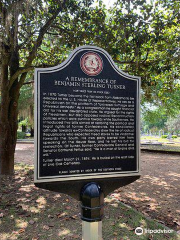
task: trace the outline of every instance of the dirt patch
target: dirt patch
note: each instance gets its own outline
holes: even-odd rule
[[[123,188],[116,190],[111,196],[116,199],[136,208],[137,210],[150,217],[159,221],[172,228],[176,230],[180,230],[180,155],[167,154],[159,153],[141,152],[141,165],[142,177],[137,181]],[[17,144],[16,152],[15,157],[15,161],[27,164],[33,164],[33,158],[34,144]]]
[[[159,221],[172,228],[176,230],[180,230],[180,165],[180,156],[176,155],[159,153],[151,153],[141,152],[141,159],[142,163],[141,165],[142,175],[140,179],[133,183],[123,188],[116,190],[112,196],[127,204],[134,207],[139,211],[148,216]]]
[[[82,234],[80,215],[80,203],[66,195],[36,188],[33,183],[33,167],[31,166],[20,163],[15,165],[15,175],[12,177],[0,177],[0,240],[65,240],[82,239]],[[105,216],[103,222],[103,239],[106,240],[159,240],[180,240],[180,237],[175,232],[156,222],[146,218],[132,208],[123,204],[115,198],[107,197],[105,200]],[[144,231],[143,235],[139,236],[135,234],[135,229],[138,227],[142,227],[143,229],[158,230],[162,232],[158,234],[153,234]]]
[[[16,162],[32,165],[34,164],[34,144],[29,144],[17,143],[16,147],[15,156],[15,162]]]

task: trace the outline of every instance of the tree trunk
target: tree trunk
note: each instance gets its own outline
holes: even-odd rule
[[[34,137],[34,128],[31,127],[31,137]]]
[[[14,156],[16,144],[17,136],[17,130],[18,126],[17,122],[18,112],[17,108],[18,96],[18,88],[17,88],[10,91],[2,91],[1,107],[0,118],[0,174],[11,175],[13,174],[14,170]]]
[[[9,51],[5,46],[3,50],[4,55],[2,60],[1,71],[1,94],[0,117],[0,175],[12,175],[14,172],[14,156],[16,144],[17,136],[17,131],[18,125],[17,121],[18,117],[18,103],[20,87],[18,83],[18,79],[16,79],[10,89],[9,88],[9,68],[11,73],[11,67],[9,67],[9,63],[11,62],[10,57]],[[14,67],[14,71],[16,70]]]
[[[14,173],[14,156],[16,144],[17,136],[17,130],[18,126],[17,122],[18,114],[17,106],[18,100],[18,90],[16,87],[16,91],[14,88],[14,91],[10,91],[11,95],[7,90],[6,94],[2,94],[1,104],[0,121],[0,170],[0,174],[11,175]],[[13,92],[16,92],[15,97],[13,93]],[[11,97],[7,96],[6,98],[5,95],[10,95]],[[12,99],[8,101],[4,100],[7,99]]]
[[[14,157],[15,147],[15,143],[11,141],[3,139],[1,142],[0,146],[1,150],[1,154],[0,155],[1,159],[0,164],[0,175],[13,175],[14,171]],[[9,137],[11,137],[11,134],[7,133],[6,136],[7,137],[6,139]]]
[[[0,12],[2,16],[2,26],[5,30],[5,36],[3,36],[3,41],[0,41],[0,45],[1,55],[2,61],[0,67],[1,68],[0,73],[1,92],[0,113],[0,174],[7,174],[5,175],[13,174],[14,170],[14,155],[16,143],[17,136],[17,132],[18,106],[18,102],[20,89],[24,83],[29,67],[32,69],[31,65],[33,61],[36,57],[37,49],[41,46],[44,36],[47,32],[60,12],[62,11],[66,4],[66,0],[64,0],[54,12],[52,16],[47,19],[44,24],[39,30],[39,34],[36,40],[30,48],[30,50],[24,64],[25,70],[21,72],[19,66],[19,56],[20,44],[18,47],[18,17],[20,13],[18,10],[18,5],[15,4],[13,10],[8,13],[10,7],[6,9],[6,5],[0,7]],[[10,16],[12,15],[12,23],[9,23],[6,13]],[[16,15],[13,11],[15,11]]]
[[[22,126],[22,132],[26,132],[27,126],[23,125]]]

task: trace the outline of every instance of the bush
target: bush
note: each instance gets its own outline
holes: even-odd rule
[[[18,131],[17,134],[17,139],[25,139],[26,135],[26,134],[27,133]]]
[[[172,135],[173,140],[174,139],[177,138],[177,135]]]
[[[169,137],[167,136],[169,135],[163,135],[160,137],[165,138]]]

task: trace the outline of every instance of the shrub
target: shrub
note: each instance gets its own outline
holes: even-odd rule
[[[172,135],[173,140],[174,139],[177,138],[177,135]]]
[[[25,139],[26,135],[26,134],[27,133],[18,131],[17,134],[17,139]]]
[[[165,138],[169,137],[167,136],[169,135],[163,135],[160,137]]]

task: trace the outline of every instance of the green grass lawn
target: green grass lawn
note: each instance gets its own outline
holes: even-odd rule
[[[149,218],[147,218],[138,212],[134,209],[125,205],[120,202],[116,202],[112,203],[110,198],[108,198],[107,201],[109,203],[108,207],[109,217],[107,213],[107,217],[104,221],[103,230],[104,235],[104,239],[111,239],[134,240],[166,240],[164,239],[179,240],[180,236],[176,235],[176,232],[168,233],[150,233],[147,231],[152,230],[168,230],[168,228]],[[139,236],[135,234],[135,230],[138,226],[142,228],[144,232],[143,234]],[[113,238],[113,236],[115,237],[116,236],[118,238]]]
[[[141,141],[156,141],[164,143],[172,142],[176,143],[180,143],[180,137],[173,139],[170,140],[166,138],[162,138],[158,136],[141,136]]]
[[[158,151],[179,152],[180,152],[180,138],[178,137],[179,138],[169,140],[169,139],[162,138],[155,136],[141,136],[141,143],[151,142],[152,143],[152,145],[141,145],[141,149],[145,149]],[[161,145],[157,145],[153,144],[154,142],[162,143],[162,147]]]

